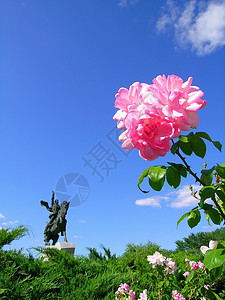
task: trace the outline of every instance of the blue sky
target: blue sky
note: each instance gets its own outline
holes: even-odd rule
[[[195,205],[186,192],[186,186],[194,182],[190,177],[182,182],[180,190],[176,191],[166,185],[160,193],[152,191],[146,195],[137,189],[137,181],[142,171],[150,166],[164,164],[168,161],[179,161],[170,154],[153,162],[146,162],[139,157],[137,149],[128,153],[122,150],[117,139],[116,123],[112,118],[116,111],[114,107],[115,95],[121,86],[128,88],[135,81],[150,83],[158,75],[178,75],[186,81],[189,76],[193,76],[193,84],[199,86],[205,93],[204,97],[208,102],[206,107],[199,112],[200,124],[198,130],[208,132],[213,140],[218,140],[225,144],[225,126],[224,115],[225,109],[224,62],[225,28],[224,1],[188,1],[106,0],[66,1],[52,0],[44,1],[4,0],[0,2],[1,36],[1,140],[1,193],[0,226],[5,227],[23,224],[30,229],[30,235],[13,243],[11,248],[26,248],[44,246],[43,233],[48,216],[48,211],[40,205],[40,200],[51,201],[51,191],[57,189],[67,197],[79,196],[80,206],[74,202],[68,213],[67,235],[69,242],[76,243],[76,254],[87,254],[86,246],[99,249],[100,243],[109,248],[118,255],[122,254],[127,244],[132,242],[136,244],[152,241],[168,249],[174,249],[174,242],[194,232],[213,230],[204,219],[196,229],[190,230],[184,220],[177,230],[176,223],[179,217]],[[187,158],[198,172],[206,160],[210,167],[216,163],[224,163],[224,155],[207,143],[208,151],[205,158]],[[87,190],[80,189],[75,185],[62,186],[62,181],[67,179],[67,183],[78,183]],[[92,169],[98,161],[93,159],[95,151],[101,154],[96,169]]]

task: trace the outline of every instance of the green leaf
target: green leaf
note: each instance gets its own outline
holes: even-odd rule
[[[213,141],[213,144],[221,153],[222,149],[222,144],[218,141]]]
[[[201,198],[203,201],[209,198],[211,198],[215,195],[216,189],[215,191],[215,187],[211,186],[204,186],[199,192],[199,194]]]
[[[222,144],[218,141],[212,141],[212,140],[208,134],[204,132],[197,132],[196,135],[202,138],[206,139],[211,142],[212,142],[215,147],[221,152],[222,146]]]
[[[221,221],[222,221],[220,215],[216,209],[212,208],[208,210],[207,209],[207,213],[210,217],[214,224],[219,225],[220,225]]]
[[[224,204],[225,202],[225,193],[221,190],[216,190],[216,193],[218,196],[223,202]]]
[[[201,219],[201,215],[199,211],[197,210],[194,211],[192,210],[188,218],[188,224],[190,228],[194,228],[199,223]]]
[[[216,300],[224,300],[218,296],[215,292],[213,292],[214,296],[215,296]]]
[[[188,143],[189,141],[188,136],[179,135],[181,136],[178,137],[179,141],[180,141],[184,143]]]
[[[188,217],[189,216],[191,212],[188,212],[184,214],[177,222],[177,228],[178,226],[180,223],[180,222],[184,220],[184,218]]]
[[[215,167],[214,165],[211,169],[205,170],[201,170],[201,172],[202,174],[207,176],[208,175],[212,173],[214,171]]]
[[[221,274],[223,270],[223,265],[220,266],[212,269],[210,273],[214,276],[214,281],[216,281],[216,280]]]
[[[209,135],[205,132],[196,132],[196,135],[202,138],[206,139],[211,142],[212,142],[212,140]]]
[[[202,174],[200,179],[201,179],[202,182],[206,185],[211,185],[211,184],[213,180],[213,174],[211,173],[208,175],[206,175]]]
[[[221,165],[219,165],[215,167],[215,169],[218,174],[221,178],[225,179],[225,167]]]
[[[220,267],[225,261],[225,250],[223,249],[211,249],[213,250],[208,250],[205,254],[204,260],[203,262],[206,267],[210,270],[214,268]]]
[[[196,155],[202,158],[204,158],[204,157],[206,153],[206,145],[204,141],[198,136],[196,135],[194,135],[191,140],[190,144],[191,144],[192,149]]]
[[[200,208],[201,208],[206,211],[212,208],[213,206],[213,205],[205,203],[203,203],[205,202],[201,199],[199,203]]]
[[[165,180],[166,167],[164,166],[154,166],[149,168],[149,174],[148,172],[149,178],[149,183],[152,188],[157,191],[160,191],[162,188],[164,184]]]
[[[207,221],[209,226],[211,226],[210,222],[210,218],[208,214],[206,216]]]
[[[193,151],[191,145],[186,143],[180,142],[180,148],[185,154],[190,156],[191,155]]]
[[[192,280],[195,275],[196,277],[196,271],[192,270],[188,276],[187,279],[187,281],[191,281]]]
[[[174,188],[176,188],[180,185],[181,179],[181,177],[179,173],[175,167],[171,166],[167,168],[166,173],[166,177],[168,184]]]
[[[150,191],[145,191],[141,189],[140,185],[143,181],[146,176],[147,178],[148,173],[150,168],[149,168],[145,170],[141,175],[138,181],[138,187],[143,193],[147,193]]]
[[[186,168],[183,164],[179,164],[173,163],[168,162],[168,164],[169,164],[175,168],[176,168],[180,175],[186,178],[187,176],[187,172]]]
[[[171,150],[170,150],[172,154],[175,154],[177,149],[179,148],[179,141],[175,143],[174,143],[171,148]]]
[[[222,240],[218,242],[216,246],[218,246],[215,248],[220,249],[225,249],[225,241],[223,240]]]

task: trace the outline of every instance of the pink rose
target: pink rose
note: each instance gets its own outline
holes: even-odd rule
[[[115,107],[120,109],[121,110],[117,111],[113,118],[113,119],[118,120],[117,127],[120,129],[127,129],[124,125],[124,120],[131,108],[132,107],[137,107],[140,103],[141,105],[142,101],[143,93],[148,90],[149,86],[148,84],[136,82],[130,86],[129,90],[125,88],[120,88],[117,94],[116,95]]]
[[[147,260],[150,262],[148,263],[153,265],[153,269],[156,265],[163,265],[163,264],[166,260],[166,259],[163,255],[158,252],[155,252],[154,255],[150,256],[147,256]]]
[[[192,270],[197,270],[199,266],[198,265],[195,261],[190,261],[189,263]]]
[[[200,261],[198,263],[199,268],[203,269],[204,268],[204,264]]]
[[[140,112],[136,111],[132,113],[130,117],[125,119],[125,123],[127,130],[120,135],[119,140],[123,142],[122,147],[127,150],[137,148],[141,157],[146,160],[154,160],[160,156],[164,156],[170,150],[171,146],[170,140],[180,135],[180,128],[174,123],[170,120],[164,117],[159,115],[156,111],[149,111],[146,107],[146,110]]]
[[[182,130],[188,130],[199,125],[199,120],[196,111],[202,108],[206,105],[206,101],[201,99],[204,94],[199,88],[191,85],[192,81],[191,77],[184,83],[180,77],[172,75],[167,78],[163,75],[155,78],[152,85],[136,82],[131,85],[129,89],[121,88],[116,95],[115,107],[120,109],[116,113],[113,118],[118,121],[117,127],[125,131],[120,135],[119,140],[123,142],[122,147],[126,150],[137,148],[141,157],[146,160],[152,161],[160,156],[164,156],[170,150],[171,146],[170,140],[179,136]]]
[[[173,261],[172,258],[167,258],[165,262],[166,266],[167,264],[167,268],[165,268],[165,271],[169,274],[174,274],[175,271],[178,270],[178,267],[174,265],[177,263]]]
[[[189,276],[190,273],[187,271],[184,273],[183,272],[183,276],[186,276],[184,277]]]
[[[196,111],[201,109],[206,106],[207,102],[206,100],[202,100],[201,98],[204,94],[199,88],[195,86],[191,86],[192,81],[192,77],[189,77],[187,81],[183,83],[183,81],[180,77],[173,75],[167,76],[169,77],[159,75],[153,80],[153,84],[151,85],[149,90],[152,91],[158,100],[158,105],[162,105],[162,112],[168,117],[173,119],[178,124],[180,124],[182,130],[186,131],[191,129],[191,127],[197,127],[199,124],[199,119]]]
[[[172,290],[172,295],[173,299],[178,300],[185,300],[185,299],[182,294],[179,294],[177,290],[173,291]]]

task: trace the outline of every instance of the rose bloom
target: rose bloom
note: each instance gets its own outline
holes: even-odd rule
[[[137,148],[141,157],[146,160],[152,161],[160,156],[164,156],[171,148],[171,139],[176,138],[180,135],[182,130],[186,131],[198,126],[199,120],[196,111],[202,108],[206,105],[206,101],[201,99],[204,94],[197,86],[191,86],[192,80],[191,76],[185,83],[179,76],[171,75],[167,78],[163,75],[155,78],[152,85],[136,82],[131,85],[129,89],[121,88],[116,95],[115,107],[119,109],[114,116],[113,119],[117,120],[117,127],[125,131],[120,135],[119,139],[122,143],[122,148],[126,150]]]
[[[180,77],[173,75],[166,77],[164,74],[163,76],[159,75],[153,80],[153,84],[150,86],[150,90],[158,100],[158,105],[162,105],[162,112],[167,116],[175,120],[179,124],[181,125],[181,129],[185,131],[189,130],[193,127],[197,127],[199,124],[199,119],[196,111],[201,109],[207,105],[207,101],[201,99],[204,94],[199,87],[195,86],[191,86],[192,82],[192,77],[189,77],[185,83]]]
[[[195,261],[190,261],[189,263],[192,270],[197,270],[199,266],[198,265]]]
[[[199,268],[203,269],[204,268],[204,264],[200,261],[198,263]]]
[[[172,295],[173,299],[178,300],[185,300],[185,299],[182,294],[179,294],[177,290],[173,291],[172,290]]]
[[[179,136],[181,132],[179,127],[174,123],[163,115],[160,116],[155,109],[149,110],[145,107],[142,111],[134,111],[126,118],[124,122],[126,126],[127,130],[120,135],[119,140],[123,142],[122,147],[123,149],[128,150],[135,148],[137,148],[141,157],[146,160],[152,161],[153,160],[160,156],[164,156],[170,150],[171,146],[170,140],[174,138]]]
[[[133,107],[137,107],[140,103],[141,105],[144,92],[149,89],[149,85],[144,83],[135,82],[130,86],[129,90],[125,88],[120,88],[117,94],[116,95],[115,107],[119,109],[114,116],[113,119],[118,120],[117,127],[120,129],[126,129],[125,125],[124,124],[124,120],[128,113],[132,106]]]
[[[184,273],[183,272],[183,276],[189,276],[190,273],[187,271]]]
[[[147,256],[147,260],[150,262],[148,263],[153,265],[153,267],[154,269],[156,265],[163,265],[163,264],[166,260],[166,259],[163,255],[158,252],[155,252],[154,255],[150,256]]]

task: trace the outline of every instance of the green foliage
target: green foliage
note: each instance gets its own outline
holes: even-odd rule
[[[184,219],[187,218],[187,221],[190,228],[197,226],[201,219],[201,211],[203,210],[206,215],[206,218],[210,226],[210,221],[219,226],[225,219],[225,163],[215,166],[210,169],[201,170],[201,176],[198,177],[197,173],[194,173],[181,152],[187,155],[195,154],[201,158],[204,158],[206,153],[206,146],[204,139],[211,142],[220,152],[223,146],[217,141],[213,141],[207,133],[203,132],[195,132],[197,133],[190,132],[187,136],[180,135],[177,142],[172,142],[171,153],[178,156],[182,160],[183,164],[177,164],[172,162],[168,162],[169,166],[153,166],[145,170],[141,175],[138,181],[138,187],[143,193],[148,193],[148,191],[143,191],[140,186],[144,179],[148,176],[150,187],[156,191],[160,191],[164,184],[166,178],[168,184],[175,189],[180,185],[182,176],[186,178],[188,173],[195,178],[196,182],[203,186],[199,192],[200,200],[196,194],[198,192],[193,192],[191,187],[191,192],[192,196],[199,200],[198,206],[186,213],[178,220],[177,225]],[[211,199],[214,204],[209,204],[205,202],[207,199]],[[212,182],[214,178],[216,182]],[[206,169],[206,163],[204,165]]]
[[[191,248],[203,245],[208,245],[209,239],[223,239],[225,228],[214,231],[214,235],[208,236],[204,239],[204,236],[199,237],[199,234],[189,237],[185,240],[186,252],[182,250],[172,251],[161,249],[159,245],[149,242],[143,245],[128,244],[123,255],[116,257],[116,255],[111,253],[110,249],[101,245],[102,253],[93,248],[89,248],[89,253],[88,257],[73,257],[66,252],[55,249],[36,249],[46,254],[48,258],[47,262],[42,258],[35,259],[32,255],[25,256],[21,251],[6,251],[0,250],[0,299],[38,299],[46,300],[55,299],[77,299],[82,300],[93,299],[115,299],[114,295],[121,283],[128,283],[136,293],[137,297],[146,288],[150,294],[150,299],[158,299],[158,293],[157,284],[159,284],[163,290],[163,299],[167,300],[171,300],[171,286],[180,290],[186,286],[183,274],[186,269],[184,258],[187,257],[191,260],[197,261],[203,258],[201,254]],[[147,255],[152,255],[157,251],[167,257],[171,257],[179,267],[174,276],[170,274],[164,282],[159,282],[153,268],[147,261]],[[215,293],[222,298],[224,297],[225,276],[220,274],[216,267],[211,271],[215,273],[212,278],[219,278],[211,293]],[[200,244],[192,244],[198,240]],[[163,267],[161,272],[164,272]],[[210,284],[213,282],[206,282]]]
[[[28,233],[28,229],[23,226],[24,225],[19,225],[18,227],[14,229],[10,228],[1,228],[0,231],[0,250],[3,246],[11,244],[12,241],[18,239],[19,239]]]

